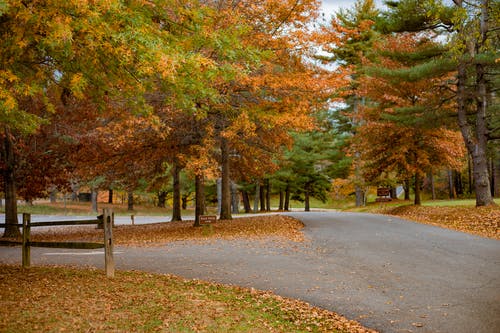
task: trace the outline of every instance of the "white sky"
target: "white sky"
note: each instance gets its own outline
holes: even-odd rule
[[[325,13],[326,18],[329,19],[334,13],[338,11],[339,8],[344,8],[349,9],[353,7],[356,2],[356,0],[322,0],[322,12]],[[381,6],[382,2],[382,0],[376,0],[377,6]]]

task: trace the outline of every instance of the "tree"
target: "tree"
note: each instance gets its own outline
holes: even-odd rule
[[[375,61],[365,61],[365,75],[361,80],[361,89],[371,102],[363,108],[362,116],[364,123],[359,129],[356,140],[358,148],[364,161],[364,171],[366,178],[372,181],[389,177],[394,171],[401,182],[413,176],[415,187],[415,204],[420,204],[420,190],[424,176],[435,168],[444,167],[459,168],[464,155],[463,145],[456,139],[460,136],[450,120],[453,119],[452,94],[447,88],[447,83],[450,79],[445,66],[440,70],[428,70],[427,57],[440,53],[440,46],[421,34],[400,34],[396,36],[385,36],[384,40],[376,44],[374,48],[378,55]]]
[[[293,190],[293,195],[292,197],[305,203],[305,211],[310,211],[310,198],[313,197],[325,202],[327,199],[327,194],[331,187],[331,182],[328,176],[330,167],[337,162],[332,153],[335,149],[332,138],[329,133],[319,129],[315,131],[297,134],[294,135],[294,144],[292,148],[285,153],[285,157],[280,170],[275,176],[285,185],[285,190]]]
[[[378,20],[379,12],[376,8],[373,0],[358,0],[352,9],[341,10],[324,30],[327,42],[323,48],[331,55],[319,57],[325,61],[337,63],[350,77],[349,83],[340,89],[335,90],[337,94],[343,98],[344,107],[336,106],[336,111],[333,115],[336,119],[338,128],[351,135],[355,135],[358,127],[362,121],[359,115],[360,105],[364,104],[366,98],[359,90],[359,80],[362,74],[361,68],[362,64],[362,58],[368,56],[377,37],[375,24]],[[355,186],[356,206],[363,206],[365,201],[364,180],[361,173],[360,152],[353,152],[348,160],[354,165],[352,179]]]
[[[122,98],[141,95],[142,84],[136,79],[155,66],[165,79],[174,74],[166,68],[178,61],[168,53],[151,14],[155,9],[155,4],[143,4],[135,0],[125,4],[117,1],[100,1],[89,3],[74,0],[68,1],[40,1],[29,3],[10,1],[0,6],[0,68],[0,113],[2,145],[0,154],[2,158],[2,172],[6,197],[6,227],[4,236],[19,236],[18,228],[9,226],[17,224],[16,197],[16,173],[17,169],[16,144],[19,138],[36,132],[41,124],[48,120],[47,115],[60,111],[54,105],[69,95],[79,98],[92,97],[94,101],[102,101],[120,94]],[[44,113],[37,114],[33,102],[42,101]],[[128,105],[140,108],[140,98],[134,98],[134,102]],[[149,55],[162,52],[163,57],[150,57]],[[56,90],[60,93],[50,95]]]
[[[494,77],[498,67],[498,32],[499,5],[497,1],[481,0],[470,1],[454,0],[454,5],[446,6],[440,1],[425,1],[405,0],[389,2],[388,22],[387,31],[416,31],[451,32],[450,48],[451,52],[450,56],[455,60],[456,78],[455,82],[458,123],[465,143],[473,162],[473,173],[476,197],[476,205],[481,206],[493,204],[489,186],[487,155],[487,147],[488,141],[498,139],[498,132],[494,127],[495,112],[488,101],[494,98],[493,91],[499,80]]]

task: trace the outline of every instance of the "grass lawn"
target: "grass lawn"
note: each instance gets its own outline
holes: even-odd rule
[[[0,332],[193,332],[373,332],[332,312],[310,306],[306,303],[280,297],[271,293],[193,280],[186,280],[174,276],[136,272],[117,272],[114,279],[107,279],[102,271],[90,269],[80,269],[56,267],[33,267],[28,269],[0,264]]]

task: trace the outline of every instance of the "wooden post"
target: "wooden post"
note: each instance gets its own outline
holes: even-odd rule
[[[27,268],[30,267],[30,230],[31,218],[30,214],[24,213],[23,214],[23,230],[22,251],[22,264],[23,268]]]
[[[103,212],[104,236],[105,262],[105,269],[107,277],[114,277],[114,273],[115,267],[113,255],[113,246],[112,227],[114,223],[113,219],[113,215],[109,209],[104,209]]]

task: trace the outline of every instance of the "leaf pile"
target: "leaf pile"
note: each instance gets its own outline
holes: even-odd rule
[[[171,222],[140,225],[119,225],[112,229],[115,245],[140,246],[152,246],[174,241],[219,239],[233,239],[237,238],[254,239],[269,237],[276,237],[299,242],[303,240],[303,235],[301,231],[303,224],[299,221],[288,216],[276,215],[264,215],[266,216],[247,217],[234,219],[229,221],[219,220],[215,223],[198,227],[193,227],[193,221]],[[33,228],[33,240],[38,241],[87,241],[102,242],[103,231],[86,226],[79,227],[54,228],[36,232],[36,228]]]
[[[469,233],[491,238],[496,239],[500,239],[500,206],[494,206],[481,207],[459,206],[431,207],[425,206],[402,206],[398,207],[381,209],[379,212],[400,217],[422,223],[429,224]]]
[[[374,332],[363,327],[356,322],[348,320],[332,312],[313,307],[306,303],[280,297],[271,293],[193,280],[186,280],[175,276],[134,272],[117,272],[115,279],[106,279],[101,271],[90,269],[80,269],[56,267],[33,267],[27,270],[14,266],[0,265],[0,332],[56,332],[139,332],[302,332]]]

